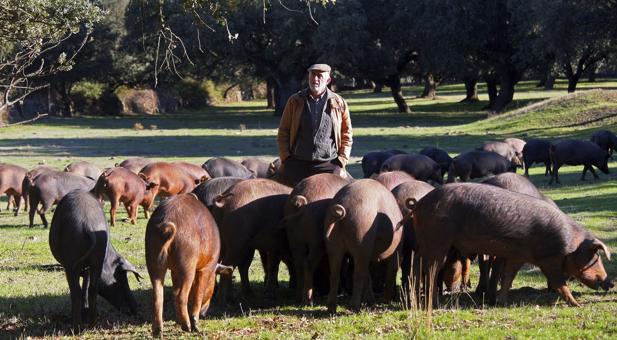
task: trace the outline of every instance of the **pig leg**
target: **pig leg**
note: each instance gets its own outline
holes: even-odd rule
[[[594,177],[595,180],[598,180],[599,178],[599,177],[596,172],[593,168],[593,166],[592,165],[588,165],[588,168],[591,172]]]
[[[551,166],[549,162],[545,162],[544,165],[545,163],[545,176],[552,175],[552,173]]]
[[[203,278],[205,282],[203,290],[201,307],[199,314],[200,316],[205,318],[207,312],[209,308],[214,291],[215,287],[216,280],[215,275],[216,277],[216,271],[214,270],[212,271],[207,271]]]
[[[501,288],[496,299],[499,304],[503,305],[507,304],[508,293],[511,287],[513,281],[517,273],[523,264],[524,263],[510,260],[505,262],[503,272],[501,276]]]
[[[119,203],[118,198],[116,197],[110,197],[111,208],[110,209],[110,220],[112,227],[115,227],[116,225],[115,221],[116,213]]]
[[[307,305],[313,305],[313,284],[314,274],[318,267],[323,257],[321,252],[317,249],[313,249],[309,248],[309,253],[304,263],[304,283],[302,288],[303,290],[303,303]],[[297,277],[303,277],[298,275]]]
[[[152,333],[153,337],[158,337],[161,335],[163,323],[163,312],[164,290],[164,280],[166,269],[163,269],[161,272],[153,273],[149,270],[153,289],[153,316]],[[160,270],[162,268],[156,268]]]
[[[327,243],[327,251],[329,263],[330,273],[330,287],[327,300],[327,306],[328,312],[332,314],[336,313],[337,301],[338,290],[340,282],[341,265],[345,252],[338,244]]]
[[[135,201],[129,205],[130,211],[130,219],[132,224],[134,225],[136,224],[138,207],[138,203]]]
[[[588,170],[588,166],[589,165],[585,164],[583,170],[582,175],[580,180],[583,181],[585,180],[586,173]]]
[[[396,252],[390,256],[386,262],[387,269],[386,274],[385,283],[384,300],[386,303],[391,302],[395,294],[396,280],[397,273],[399,265],[398,256],[400,255]]]
[[[479,276],[478,283],[476,290],[476,294],[480,296],[485,293],[486,293],[488,284],[491,261],[492,257],[489,255],[479,254],[478,257]]]
[[[67,278],[68,283],[70,292],[71,302],[72,319],[73,327],[76,328],[82,323],[81,310],[82,312],[82,291],[79,282],[80,277],[79,273],[73,271],[65,270],[65,274]]]
[[[502,274],[506,263],[505,259],[501,258],[493,258],[490,274],[490,279],[489,279],[487,295],[488,300],[491,305],[495,305],[496,303],[497,289],[498,283],[501,279]]]
[[[353,284],[353,288],[352,295],[350,301],[350,305],[351,309],[355,311],[359,311],[361,306],[363,292],[364,293],[364,288],[368,285],[368,281],[370,276],[368,272],[369,264],[369,259],[363,254],[357,252],[353,258],[354,263]]]
[[[13,196],[15,204],[14,207],[14,216],[18,216],[19,208],[20,210],[21,202],[22,198],[21,195],[15,195]]]
[[[150,206],[145,204],[142,204],[142,207],[144,211],[144,216],[147,220],[149,217],[149,212]],[[137,212],[134,213],[137,214]]]
[[[291,249],[292,253],[292,257],[294,262],[294,268],[297,277],[302,278],[302,283],[296,287],[296,297],[298,301],[306,305],[312,305],[312,287],[313,273],[309,266],[309,262],[308,258],[305,254],[307,249],[303,246],[296,246]]]
[[[189,298],[189,311],[191,330],[196,332],[198,331],[197,324],[199,317],[201,309],[201,305],[204,298],[204,295],[207,282],[207,274],[205,269],[196,271],[196,272],[194,281],[190,291]]]
[[[549,185],[553,184],[554,179],[556,183],[559,184],[560,184],[559,175],[559,168],[561,167],[556,164],[554,164],[552,171],[551,178],[549,182]]]
[[[96,300],[98,292],[99,279],[101,275],[102,267],[98,266],[91,266],[87,274],[84,278],[84,283],[83,288],[85,293],[87,289],[87,293],[84,300],[84,301],[88,301],[88,313],[87,311],[88,322],[93,323],[96,321],[97,315]],[[88,280],[88,284],[86,285],[86,280]]]
[[[467,289],[471,287],[470,276],[471,262],[470,258],[466,257],[462,259],[462,270],[461,283],[460,287],[461,291],[467,291]]]
[[[48,228],[48,223],[45,214],[49,209],[51,204],[48,205],[46,202],[43,202],[43,206],[39,211],[39,215],[41,219],[44,226],[44,228]]]
[[[174,293],[176,314],[177,320],[183,331],[191,331],[191,324],[188,309],[188,302],[191,289],[195,276],[195,272],[187,269],[190,268],[195,268],[196,263],[193,260],[177,270],[171,272],[172,282]]]
[[[35,195],[30,195],[29,198],[30,202],[29,219],[29,227],[32,228],[34,227],[34,218],[39,202],[37,198],[35,198]]]
[[[555,263],[551,263],[540,266],[541,270],[548,279],[548,287],[558,292],[570,306],[581,307],[580,303],[578,303],[567,286],[566,283],[566,279],[560,271],[561,267],[555,267]]]
[[[279,265],[281,260],[280,255],[274,252],[269,252],[267,258],[267,264],[268,270],[267,280],[265,285],[266,293],[266,297],[274,298],[276,294],[276,289],[278,285],[278,275]]]
[[[240,275],[241,283],[241,290],[244,297],[253,298],[254,294],[251,288],[249,278],[249,268],[254,256],[254,250],[251,250],[249,255],[239,264],[238,269]],[[264,271],[267,271],[267,268],[264,267]],[[267,281],[267,275],[266,278]]]

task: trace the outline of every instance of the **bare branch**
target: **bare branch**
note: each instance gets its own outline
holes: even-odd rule
[[[42,114],[38,113],[37,116],[31,119],[18,122],[9,124],[1,125],[0,124],[0,128],[2,128],[19,125],[27,124],[35,121],[41,118],[48,116],[48,114]]]

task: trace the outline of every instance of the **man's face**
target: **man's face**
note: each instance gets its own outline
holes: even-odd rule
[[[310,71],[308,76],[308,80],[309,88],[313,95],[321,95],[325,91],[327,86],[331,80],[329,72]]]

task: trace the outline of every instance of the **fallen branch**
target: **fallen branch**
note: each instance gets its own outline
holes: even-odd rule
[[[4,125],[0,125],[0,128],[4,127],[8,127],[13,126],[27,124],[35,121],[46,116],[48,116],[48,114],[38,114],[37,116],[31,119],[14,123]]]

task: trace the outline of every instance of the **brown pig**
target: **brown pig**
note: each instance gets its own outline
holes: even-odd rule
[[[377,175],[372,178],[374,179],[382,184],[390,191],[402,183],[410,181],[415,181],[414,177],[403,171],[398,170],[396,171],[384,172]]]
[[[145,218],[148,218],[148,208],[151,206],[154,199],[151,184],[147,184],[143,179],[124,167],[115,167],[105,171],[100,175],[94,188],[94,194],[101,201],[105,195],[109,200],[111,204],[110,215],[111,225],[115,227],[115,218],[117,209],[120,203],[123,203],[128,213],[129,218],[132,224],[136,224],[138,206],[141,205],[144,209]]]
[[[26,175],[27,170],[24,168],[16,165],[8,164],[0,164],[0,195],[6,193],[8,197],[7,210],[9,210],[11,201],[14,201],[14,213],[17,217],[23,194],[22,189],[22,183]]]
[[[402,218],[402,214],[392,193],[380,183],[372,179],[360,179],[345,186],[337,193],[329,204],[324,223],[326,251],[328,256],[330,272],[330,288],[327,302],[328,312],[336,313],[337,297],[340,279],[340,269],[343,258],[347,252],[353,259],[354,266],[353,279],[353,290],[350,302],[352,308],[356,310],[360,308],[363,294],[366,290],[368,294],[367,300],[372,300],[372,290],[369,272],[369,263],[376,261],[386,261],[388,269],[385,278],[385,286],[384,297],[386,301],[390,300],[394,293],[396,275],[398,268],[398,259],[396,255],[402,236],[402,229],[396,227]]]
[[[178,161],[171,163],[181,168],[188,174],[192,177],[196,185],[197,185],[211,178],[208,172],[200,166],[187,162],[181,161]]]
[[[158,337],[162,332],[163,318],[164,280],[167,270],[171,271],[172,283],[174,292],[176,316],[179,324],[184,331],[198,331],[197,324],[200,315],[206,315],[214,290],[216,273],[231,275],[232,268],[219,265],[220,240],[218,228],[210,212],[197,198],[193,193],[178,195],[162,202],[154,212],[146,227],[145,246],[146,263],[153,288],[153,319],[152,330],[153,336]]]
[[[137,157],[133,157],[125,160],[120,163],[116,163],[115,166],[118,167],[122,167],[127,169],[136,174],[137,174],[147,165],[153,162],[153,161],[145,158]]]
[[[323,224],[328,204],[337,192],[350,182],[337,175],[324,173],[311,176],[299,182],[292,191],[288,201],[285,206],[285,218],[280,224],[285,228],[297,276],[301,282],[298,286],[298,295],[304,304],[312,304],[313,298],[313,282],[315,272],[325,255],[325,249],[323,233]]]
[[[77,162],[73,162],[69,164],[65,167],[64,171],[90,178],[96,181],[102,172],[100,168],[93,164],[89,162],[83,161],[79,161]]]
[[[522,265],[528,263],[538,266],[548,280],[548,286],[561,294],[570,305],[580,306],[565,283],[571,277],[575,277],[590,288],[607,290],[613,287],[608,277],[598,253],[601,249],[609,260],[611,256],[607,246],[582,226],[550,203],[521,194],[491,186],[473,183],[459,183],[446,185],[429,193],[416,204],[413,216],[417,242],[417,250],[427,268],[441,268],[450,248],[456,248],[464,257],[473,254],[488,254],[505,260],[497,302],[507,303],[507,295],[513,280]]]
[[[29,202],[29,193],[32,186],[35,178],[42,173],[48,171],[56,171],[56,169],[44,165],[40,165],[42,166],[37,166],[27,172],[21,184],[22,200],[18,203],[17,210],[20,210],[22,201],[25,205],[24,210],[28,210]]]
[[[289,254],[289,247],[284,230],[279,227],[283,214],[284,206],[292,189],[269,179],[249,179],[237,183],[215,199],[212,209],[220,229],[223,250],[222,259],[222,264],[239,268],[243,295],[252,295],[248,278],[248,270],[255,250],[259,250],[267,255],[266,278],[266,294],[274,295],[278,281],[278,267],[282,257]],[[231,275],[222,275],[219,294],[221,304],[225,305],[228,292],[231,287]]]
[[[164,162],[154,162],[145,166],[138,175],[140,177],[148,184],[152,191],[153,199],[159,195],[163,197],[166,197],[178,194],[191,192],[196,185],[194,178],[180,167],[172,163]],[[147,209],[151,211],[152,205]]]

